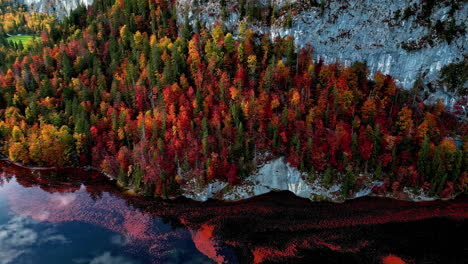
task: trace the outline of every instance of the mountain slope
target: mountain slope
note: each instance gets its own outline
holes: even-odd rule
[[[10,42],[0,35],[0,70],[0,102],[0,150],[12,160],[26,164],[42,166],[92,166],[117,178],[121,184],[139,193],[165,197],[177,196],[182,192],[227,194],[239,185],[260,187],[256,189],[241,189],[237,194],[261,193],[268,189],[287,189],[302,195],[325,192],[305,185],[320,180],[333,194],[346,198],[369,192],[368,183],[379,182],[376,192],[397,194],[406,188],[428,192],[430,196],[449,197],[468,188],[467,160],[468,146],[467,124],[444,109],[443,103],[425,104],[417,92],[399,89],[391,76],[378,72],[371,77],[365,63],[355,63],[349,68],[339,63],[327,64],[311,60],[311,49],[302,49],[297,53],[293,37],[269,39],[268,35],[260,36],[244,25],[239,32],[226,31],[220,24],[210,30],[196,24],[193,31],[189,23],[180,23],[176,6],[165,1],[129,0],[96,0],[91,9],[78,8],[66,19],[50,27],[45,27],[38,40],[27,47]],[[261,19],[270,17],[273,25],[280,21],[282,9],[260,16],[263,10],[250,6],[245,12],[254,31],[270,22]],[[293,5],[288,12],[295,13]],[[292,26],[289,18],[285,24]],[[27,22],[34,22],[32,15]]]
[[[249,1],[209,1],[197,4],[195,0],[180,0],[178,4],[181,21],[186,13],[193,23],[197,18],[209,27],[220,21],[229,28],[235,29],[242,20],[249,21],[249,25],[254,24],[257,33],[268,34],[272,39],[278,36],[285,37],[293,34],[297,46],[303,47],[309,43],[315,49],[315,59],[323,59],[327,64],[339,60],[347,66],[356,61],[366,61],[372,74],[379,70],[385,74],[393,75],[404,88],[412,88],[419,74],[428,82],[435,81],[438,77],[442,67],[451,63],[461,61],[468,51],[467,46],[468,39],[464,30],[467,19],[468,9],[467,1],[433,1],[423,0],[401,1],[390,0],[338,1],[322,1],[323,5],[314,1],[253,1],[260,3],[252,8]],[[289,22],[289,14],[293,14]]]
[[[223,0],[177,0],[179,22],[183,22],[186,13],[193,24],[199,20],[208,27],[212,27],[216,22],[221,23],[230,30],[235,30],[241,21],[249,21],[256,33],[267,34],[273,39],[278,36],[284,37],[292,35],[298,47],[303,47],[309,43],[315,49],[315,59],[323,59],[325,63],[332,63],[339,60],[347,66],[356,61],[366,61],[372,75],[377,71],[394,76],[404,88],[412,88],[416,80],[421,77],[428,83],[438,80],[442,67],[454,63],[460,62],[468,53],[468,38],[464,29],[467,21],[468,7],[467,1],[463,0],[440,1],[424,0],[401,1],[389,0],[380,0],[350,1],[346,0],[330,1],[308,1],[286,0],[237,1]],[[49,0],[20,0],[34,11],[55,14],[62,18],[79,5],[91,5],[94,0],[69,0],[65,1]],[[453,96],[442,92],[439,96],[444,96],[448,105]]]

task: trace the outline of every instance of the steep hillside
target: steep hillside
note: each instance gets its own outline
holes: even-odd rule
[[[118,179],[121,184],[136,192],[165,197],[193,193],[192,198],[202,200],[212,197],[235,200],[277,189],[289,190],[303,197],[350,198],[374,192],[403,198],[422,195],[449,197],[468,190],[468,146],[467,123],[456,117],[441,104],[427,104],[419,91],[399,89],[393,77],[377,72],[372,75],[365,63],[342,60],[347,64],[312,61],[312,49],[291,36],[281,37],[300,15],[298,7],[283,5],[272,9],[240,4],[232,9],[230,22],[237,21],[235,8],[247,23],[238,23],[238,31],[230,31],[221,24],[207,29],[190,13],[183,15],[195,23],[193,28],[187,18],[182,24],[176,2],[139,0],[95,0],[91,9],[77,8],[64,20],[50,23],[33,15],[25,16],[17,5],[10,5],[10,12],[2,16],[3,21],[18,20],[22,27],[42,29],[38,39],[26,46],[9,41],[6,34],[0,34],[0,121],[0,151],[14,161],[35,166],[92,166]],[[426,45],[452,44],[460,32],[443,36]],[[456,70],[450,70],[449,78],[464,85]],[[255,34],[276,27],[277,33]],[[413,47],[415,53],[429,48]],[[320,10],[324,15],[329,7],[323,5]],[[287,15],[282,28],[277,25]],[[394,67],[386,66],[382,71],[391,71]]]
[[[351,65],[355,61],[366,61],[372,74],[378,70],[396,77],[399,84],[406,88],[411,88],[420,75],[426,82],[436,81],[443,66],[460,61],[467,55],[467,36],[465,30],[468,11],[467,1],[441,1],[419,0],[406,1],[382,0],[349,1],[345,0],[333,1],[238,1],[218,1],[182,0],[178,2],[180,21],[187,15],[194,25],[198,19],[209,27],[219,22],[229,29],[236,29],[241,21],[248,21],[249,25],[254,24],[256,33],[267,34],[273,39],[278,36],[284,37],[292,35],[298,48],[310,44],[315,50],[315,58],[323,59],[327,64],[339,60],[346,65]]]
[[[371,0],[359,1],[337,0],[329,1],[274,0],[235,1],[227,0],[177,0],[178,22],[182,24],[186,14],[194,26],[198,21],[210,28],[217,23],[221,23],[230,31],[236,29],[241,21],[249,21],[256,33],[267,34],[273,39],[278,36],[285,37],[292,35],[298,47],[303,47],[310,43],[315,50],[315,59],[323,59],[325,63],[332,63],[338,60],[349,66],[355,61],[366,61],[372,74],[379,70],[383,73],[395,76],[398,84],[406,88],[412,88],[416,80],[422,78],[425,83],[431,83],[429,88],[435,86],[443,67],[452,63],[459,63],[468,53],[467,45],[468,39],[465,31],[468,9],[467,0],[446,0],[442,1],[426,0],[397,1],[393,0]],[[55,14],[59,17],[63,17],[80,4],[91,5],[94,0],[69,0],[65,1],[49,0],[21,0],[34,11]],[[446,106],[455,103],[454,92],[439,89],[437,96],[445,98]]]

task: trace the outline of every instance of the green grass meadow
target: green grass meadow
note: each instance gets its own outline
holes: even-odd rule
[[[15,43],[19,43],[21,41],[22,43],[25,47],[28,46],[29,42],[38,37],[30,35],[22,35],[20,36],[11,36],[6,39],[9,41],[11,41]]]

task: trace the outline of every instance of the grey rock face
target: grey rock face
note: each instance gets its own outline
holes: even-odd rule
[[[421,27],[415,17],[411,17],[407,20],[400,21],[397,25],[391,25],[394,12],[407,6],[406,1],[374,0],[371,1],[352,1],[347,9],[341,9],[344,4],[340,1],[333,1],[326,14],[321,17],[318,10],[307,11],[294,18],[295,23],[289,33],[284,29],[272,30],[274,35],[280,35],[293,34],[299,46],[303,46],[306,43],[311,43],[315,49],[317,56],[324,59],[328,63],[333,62],[337,59],[348,65],[357,60],[366,61],[372,73],[378,71],[395,76],[405,88],[411,88],[420,70],[428,81],[435,80],[438,76],[440,69],[444,66],[467,54],[467,35],[462,36],[456,39],[450,44],[444,41],[436,44],[432,47],[427,46],[419,50],[407,51],[401,47],[403,42],[420,39],[430,33],[426,27]],[[443,20],[448,16],[449,8],[442,8],[432,13],[431,21]],[[466,5],[455,14],[456,21],[460,22],[467,19],[468,5]]]
[[[273,39],[277,36],[293,35],[297,46],[302,48],[307,44],[311,44],[315,51],[315,59],[322,59],[327,63],[332,63],[338,60],[346,65],[350,65],[355,61],[366,61],[372,75],[377,71],[394,76],[404,88],[411,88],[420,71],[427,82],[436,80],[442,67],[463,58],[463,54],[467,54],[467,48],[468,38],[466,34],[457,37],[449,44],[445,41],[436,41],[430,29],[422,24],[415,16],[411,16],[407,19],[394,19],[395,14],[399,9],[402,14],[404,9],[415,4],[421,6],[422,0],[403,1],[399,0],[368,0],[354,1],[340,0],[328,1],[323,13],[320,7],[304,4],[309,1],[285,0],[281,1],[270,1],[284,7],[288,3],[294,3],[292,9],[298,12],[293,18],[293,24],[291,28],[283,27],[285,15],[281,16],[269,27],[259,24],[254,24],[253,28],[259,33],[267,33]],[[193,0],[180,0],[178,3],[181,20],[186,11],[192,21],[196,16],[209,27],[215,24],[215,20],[221,20],[221,8],[218,1],[211,0],[194,9]],[[429,21],[434,25],[439,20],[445,22],[450,20],[450,7],[438,3],[433,9]],[[460,1],[459,7],[452,16],[457,26],[467,24],[468,6],[466,2]],[[236,3],[227,6],[230,11],[224,23],[229,29],[235,29],[239,24],[239,16],[236,12]],[[431,45],[424,45],[419,49],[409,51],[402,48],[402,43],[417,42],[428,36],[435,42]],[[264,6],[267,1],[262,1]]]
[[[442,67],[463,58],[468,52],[468,35],[464,34],[452,40],[450,44],[445,41],[437,41],[432,45],[424,45],[420,49],[409,51],[402,48],[402,43],[417,42],[425,37],[432,37],[429,29],[421,24],[415,16],[411,16],[407,19],[394,20],[395,14],[398,10],[403,13],[404,9],[412,5],[421,6],[424,0],[403,1],[399,0],[364,0],[358,1],[340,0],[326,1],[326,6],[323,13],[320,7],[310,5],[310,1],[288,0],[258,0],[261,6],[266,6],[270,3],[284,9],[289,4],[293,4],[293,9],[297,11],[293,19],[293,24],[291,28],[282,27],[286,18],[284,14],[279,16],[270,28],[259,23],[250,23],[256,32],[269,34],[272,39],[279,36],[293,35],[297,46],[302,48],[307,44],[311,44],[315,51],[315,59],[322,59],[327,63],[332,63],[338,60],[348,66],[355,61],[366,61],[372,75],[378,71],[394,76],[403,88],[411,88],[419,73],[423,74],[426,81],[430,82],[436,80]],[[177,4],[179,15],[179,19],[182,23],[185,14],[188,14],[193,23],[197,17],[209,27],[222,20],[220,0],[201,1],[196,8],[193,0],[178,0]],[[66,15],[80,4],[91,5],[94,0],[18,0],[28,6],[34,11],[55,14],[60,18]],[[228,29],[235,30],[239,24],[238,1],[227,0],[227,16],[223,22]],[[445,22],[451,19],[449,7],[442,4],[436,4],[433,9],[429,20],[433,25],[438,20]],[[459,7],[452,16],[458,26],[468,23],[468,5],[466,1],[459,1]]]
[[[326,188],[319,178],[311,181],[302,173],[296,168],[292,167],[285,161],[284,157],[280,157],[260,166],[257,172],[245,179],[242,184],[229,187],[227,182],[216,181],[205,185],[199,184],[193,179],[181,188],[183,196],[198,201],[205,201],[209,199],[218,199],[228,201],[236,201],[246,199],[273,191],[289,191],[300,197],[312,200],[320,199],[318,200],[342,201],[341,192],[341,184],[335,184]],[[380,186],[383,182],[373,181],[368,181],[360,190],[354,193],[348,198],[355,198],[370,195],[373,187]]]
[[[81,4],[87,6],[92,4],[94,0],[63,0],[65,1],[57,0],[18,0],[22,3],[29,7],[31,11],[51,14],[56,15],[58,18],[62,18],[69,14],[71,10],[75,9]]]

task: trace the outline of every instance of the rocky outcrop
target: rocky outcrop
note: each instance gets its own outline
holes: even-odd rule
[[[278,15],[266,25],[264,20],[250,20],[248,25],[258,33],[267,34],[273,39],[277,36],[294,36],[296,45],[301,48],[310,43],[314,49],[315,59],[323,59],[326,64],[338,61],[350,66],[354,61],[366,61],[372,75],[378,71],[394,76],[402,87],[411,89],[418,76],[422,76],[427,83],[436,81],[443,66],[460,61],[468,52],[468,35],[463,31],[467,23],[468,3],[464,1],[433,1],[428,17],[422,17],[420,10],[425,7],[426,0],[401,1],[397,0],[364,0],[360,1],[340,0],[319,1],[289,0],[254,0],[257,6],[261,8],[275,6]],[[242,20],[240,13],[240,1],[222,0],[177,0],[178,19],[182,23],[186,14],[193,24],[197,19],[211,28],[218,20],[229,30],[235,31]],[[79,5],[91,5],[94,0],[19,0],[33,11],[55,14],[62,18]],[[439,89],[439,93],[449,106],[458,99],[446,91]],[[452,38],[448,41],[435,31],[439,21],[439,27],[451,30]],[[291,12],[293,15],[290,27],[286,22]],[[224,7],[220,6],[222,2],[226,3]],[[457,35],[457,29],[462,30]],[[455,8],[452,2],[456,3]]]
[[[69,14],[71,10],[77,8],[80,4],[86,6],[93,4],[93,0],[63,0],[65,1],[57,0],[21,0],[18,2],[25,4],[31,11],[51,14],[56,15],[58,18],[62,18]]]
[[[419,73],[428,82],[436,80],[442,67],[453,62],[463,59],[463,55],[468,53],[468,36],[464,34],[454,34],[450,42],[438,36],[434,29],[437,22],[444,27],[451,25],[455,28],[463,28],[467,21],[468,5],[466,1],[457,1],[456,9],[447,1],[434,1],[435,5],[430,7],[429,18],[421,18],[420,10],[426,1],[422,0],[403,1],[395,0],[370,0],[354,1],[342,0],[322,1],[324,5],[320,6],[320,1],[298,1],[294,0],[272,1],[260,1],[262,6],[271,5],[277,5],[280,13],[270,26],[261,21],[255,22],[249,21],[257,33],[267,33],[273,39],[277,36],[293,35],[297,46],[302,48],[307,44],[311,44],[315,51],[315,59],[322,59],[327,63],[332,63],[338,60],[346,65],[350,65],[355,61],[366,61],[372,75],[377,71],[395,76],[403,88],[411,88]],[[196,0],[179,0],[178,5],[181,21],[186,13],[193,22],[197,17],[208,26],[213,26],[217,20],[234,30],[239,25],[240,19],[238,1],[227,1],[226,8],[221,8],[220,1],[210,0],[197,6],[192,3]],[[285,26],[289,11],[293,11],[292,24],[290,28]],[[223,9],[228,11],[222,14]],[[403,16],[409,14],[408,18]]]
[[[209,199],[218,199],[228,201],[235,201],[242,200],[274,191],[289,191],[300,197],[312,200],[321,200],[342,201],[341,188],[341,184],[335,184],[326,188],[319,178],[313,179],[309,179],[306,174],[302,173],[296,168],[292,167],[282,157],[273,160],[261,166],[258,171],[247,178],[239,185],[231,186],[226,182],[217,181],[207,184],[200,184],[194,179],[182,186],[182,195],[188,198],[199,201],[205,201]],[[368,179],[363,183],[361,188],[352,194],[349,198],[355,198],[370,195],[373,187],[378,187],[384,183]]]
[[[314,201],[325,201],[341,202],[347,199],[352,199],[367,196],[375,196],[419,202],[439,199],[440,197],[429,195],[427,190],[421,188],[416,190],[411,188],[405,187],[401,190],[389,190],[383,193],[378,191],[385,183],[381,181],[372,180],[372,177],[366,176],[361,174],[356,177],[359,184],[348,197],[343,197],[341,184],[334,184],[328,187],[322,182],[321,177],[315,177],[309,178],[307,174],[301,172],[296,168],[289,165],[282,156],[261,165],[257,171],[247,178],[239,185],[232,186],[228,183],[217,180],[208,184],[199,182],[195,179],[190,180],[181,186],[181,196],[198,201],[206,201],[209,199],[214,199],[226,201],[238,201],[250,198],[271,192],[284,191],[289,191],[299,197],[305,198]]]

